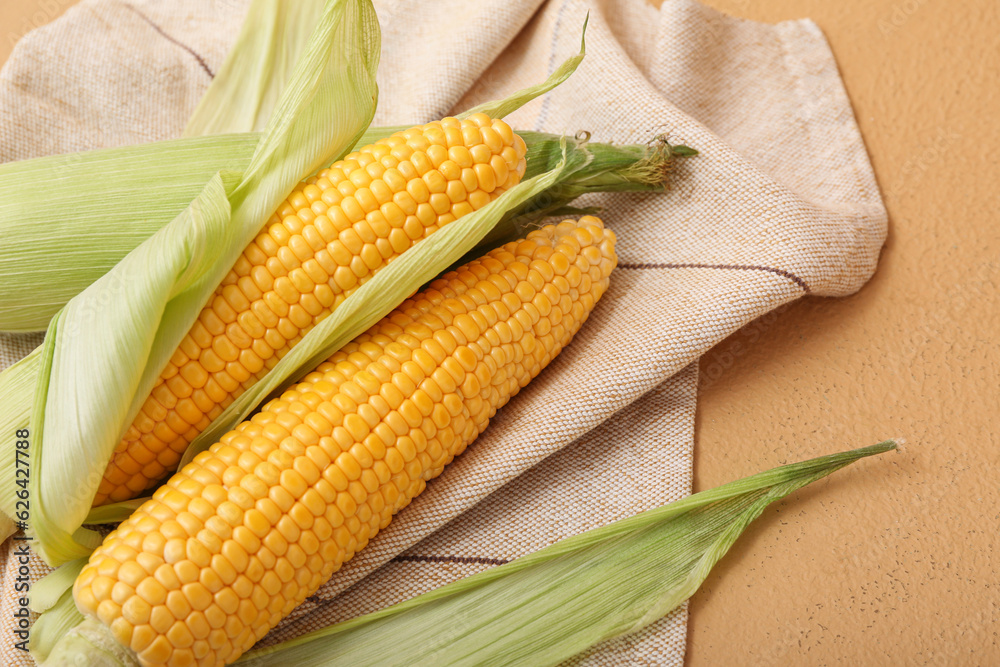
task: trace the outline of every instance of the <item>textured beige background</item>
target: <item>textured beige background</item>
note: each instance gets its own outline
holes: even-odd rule
[[[993,571],[1000,496],[996,479],[1000,453],[991,430],[998,401],[1000,302],[996,287],[1000,280],[1000,160],[997,152],[1000,129],[1000,7],[992,0],[840,0],[707,0],[727,13],[765,21],[810,17],[825,31],[837,58],[890,210],[891,233],[878,274],[858,296],[841,300],[809,299],[752,325],[716,347],[703,359],[696,453],[696,483],[699,490],[785,462],[900,435],[908,441],[902,453],[864,464],[799,494],[764,515],[710,577],[691,605],[689,665],[998,664],[1000,653],[995,631],[1000,614],[1000,576]],[[74,0],[1,0],[0,5],[0,62],[22,32],[52,20]]]

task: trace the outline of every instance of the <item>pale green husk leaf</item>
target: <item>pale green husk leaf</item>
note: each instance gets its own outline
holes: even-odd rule
[[[328,160],[335,160],[345,155],[361,136],[373,117],[378,94],[375,78],[380,51],[380,29],[371,0],[327,0],[324,11],[254,153],[242,182],[234,195],[234,204],[240,206],[240,214],[254,221],[252,233],[247,235],[245,247],[295,185],[318,169]],[[222,270],[228,272],[231,262]]]
[[[458,115],[459,118],[465,118],[475,113],[484,113],[492,117],[502,118],[522,107],[529,102],[561,85],[574,73],[584,59],[586,52],[585,34],[589,16],[588,12],[582,31],[580,52],[565,61],[542,83],[520,90],[504,99],[484,103]]]
[[[380,611],[343,622],[267,649],[249,652],[237,663],[264,667],[290,665],[301,667],[348,665],[353,667],[425,664],[442,665],[556,665],[602,641],[639,630],[667,614],[695,592],[716,562],[724,555],[747,526],[772,502],[861,458],[894,449],[895,443],[886,443],[785,466],[749,477],[566,539],[510,563],[455,582]]]
[[[84,622],[85,618],[76,607],[70,586],[62,594],[57,603],[39,617],[31,628],[28,647],[33,658],[39,664],[44,664],[49,657],[54,647],[58,645],[66,636]],[[94,667],[94,661],[90,660],[85,664],[89,667]]]
[[[222,172],[214,176],[190,206],[69,303],[50,323],[40,357],[31,418],[32,501],[31,529],[38,554],[53,564],[87,555],[100,541],[96,532],[80,529],[111,453],[165,364],[218,284],[263,223],[294,186],[332,155],[342,155],[357,141],[373,116],[377,95],[375,73],[380,47],[378,25],[370,0],[329,0],[272,120],[258,144],[245,173]]]
[[[84,617],[78,614],[81,620],[74,626],[69,626],[64,635],[52,644],[50,650],[32,649],[32,652],[40,667],[141,667],[133,651],[117,642],[109,628],[94,617]],[[72,614],[68,613],[59,621],[68,621],[72,619]]]
[[[18,509],[15,504],[18,499],[15,493],[23,487],[18,485],[18,480],[25,482],[30,479],[30,446],[27,452],[29,457],[17,454],[16,442],[23,439],[18,436],[18,431],[29,428],[31,409],[36,387],[38,371],[41,365],[41,349],[38,348],[12,366],[0,373],[0,404],[3,410],[3,428],[0,432],[0,451],[3,455],[0,459],[0,489],[6,489],[7,493],[0,493],[0,541],[6,540],[16,529],[13,518],[17,517]],[[29,434],[28,442],[33,441]]]
[[[58,603],[45,613],[32,625],[28,645],[31,656],[37,664],[44,664],[54,647],[72,631],[85,621],[85,617],[77,609],[73,600],[72,591],[68,589],[62,595]]]
[[[33,584],[30,591],[30,609],[37,613],[44,613],[54,606],[61,600],[64,593],[73,586],[75,580],[87,562],[88,558],[80,558],[64,564]]]
[[[41,615],[31,627],[29,649],[37,662],[44,661],[55,644],[70,630],[81,623],[85,619],[75,606],[72,595],[72,588],[75,580],[87,562],[84,557],[64,564],[33,585],[30,592],[30,609]]]
[[[189,121],[184,133],[186,137],[260,131],[266,127],[281,96],[292,76],[303,50],[323,12],[324,0],[253,0],[236,41]]]
[[[260,135],[255,134],[177,140],[34,159],[0,165],[0,286],[0,330],[20,332],[45,330],[52,317],[72,298],[103,275],[127,254],[178,215],[201,191],[208,180],[221,170],[244,171]]]
[[[290,2],[254,0],[236,44],[197,108],[186,133],[190,138],[41,158],[0,165],[0,283],[11,288],[0,294],[0,331],[24,332],[45,330],[53,316],[66,302],[105,273],[139,244],[176,217],[199,193],[207,181],[220,170],[245,172],[259,142],[264,124],[268,121],[322,13],[324,3],[317,0]],[[322,155],[325,164],[332,160],[332,155]],[[193,136],[226,132],[240,134]]]
[[[107,504],[97,507],[93,507],[88,514],[84,524],[96,525],[114,523],[119,523],[127,518],[146,501],[149,500],[150,496],[142,496],[128,500]]]

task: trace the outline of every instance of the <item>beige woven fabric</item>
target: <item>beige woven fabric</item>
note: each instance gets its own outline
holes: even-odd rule
[[[538,379],[501,411],[485,434],[359,555],[263,641],[269,643],[384,606],[540,548],[558,539],[681,497],[690,491],[698,356],[745,323],[804,294],[839,296],[856,291],[872,273],[886,232],[885,211],[832,56],[819,30],[808,20],[767,26],[725,17],[690,0],[666,0],[659,11],[637,0],[495,0],[422,2],[376,1],[384,31],[377,124],[420,123],[537,82],[577,49],[585,14],[590,10],[586,61],[562,88],[509,117],[513,127],[572,133],[585,128],[599,141],[642,143],[662,132],[703,152],[679,167],[667,194],[594,196],[586,203],[605,206],[604,220],[618,233],[620,262],[609,291],[575,340]],[[23,39],[0,76],[0,158],[4,160],[171,137],[178,135],[237,32],[247,1],[85,0],[63,18]],[[600,645],[572,662],[586,665],[682,664],[687,613],[682,609],[636,635]],[[0,337],[0,368],[27,352],[39,338]],[[9,602],[11,562],[0,555],[0,583]],[[4,644],[0,648],[4,664],[31,664]]]

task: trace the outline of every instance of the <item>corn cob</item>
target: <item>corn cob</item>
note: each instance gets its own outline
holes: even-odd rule
[[[133,650],[141,665],[220,665],[235,660],[348,561],[486,427],[488,420],[570,341],[607,287],[615,261],[613,233],[591,216],[540,229],[440,278],[338,352],[309,375],[197,457],[162,486],[94,552],[74,585],[75,602],[83,614],[98,618],[120,644]]]
[[[505,123],[477,113],[464,121],[448,118],[396,134],[365,147],[302,183],[279,208],[226,276],[171,359],[113,454],[94,500],[94,506],[135,497],[173,471],[188,444],[239,395],[269,371],[312,328],[377,271],[422,238],[459,217],[480,208],[517,183],[525,171],[525,142]]]

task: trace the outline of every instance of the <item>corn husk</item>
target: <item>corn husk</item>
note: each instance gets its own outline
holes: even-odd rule
[[[264,649],[248,652],[236,663],[264,667],[330,667],[338,665],[384,667],[411,665],[556,665],[605,640],[638,631],[670,612],[693,594],[750,523],[771,503],[860,459],[896,448],[891,442],[779,467],[566,539],[507,564],[473,575],[390,607]],[[93,619],[84,620],[69,599],[63,598],[48,612],[61,629],[75,619],[82,625],[69,631],[58,645],[53,634],[31,644],[37,658],[51,657],[55,665],[62,655],[95,657],[103,667],[130,666],[129,655],[113,654],[111,633]]]
[[[221,171],[245,172],[266,126],[324,9],[324,0],[299,0],[289,3],[278,0],[253,0],[237,40],[190,120],[183,136],[193,138],[50,157],[0,165],[0,282],[9,288],[0,300],[0,331],[22,332],[44,330],[59,309],[187,207],[213,175]]]
[[[377,96],[375,77],[380,46],[378,23],[370,0],[328,0],[283,96],[243,172],[221,171],[212,176],[187,208],[66,305],[50,323],[42,349],[0,376],[0,395],[12,396],[13,403],[4,407],[4,430],[0,437],[0,451],[13,452],[11,422],[28,415],[31,434],[31,484],[33,548],[52,565],[87,555],[100,542],[98,533],[80,528],[113,449],[164,365],[223,276],[274,209],[298,182],[332,157],[344,155],[362,135],[374,113]],[[12,516],[11,500],[2,499],[0,509]],[[13,471],[3,470],[0,481]]]
[[[41,615],[31,627],[29,642],[29,649],[38,663],[44,660],[48,652],[58,641],[83,620],[83,616],[77,609],[72,597],[72,589],[73,583],[86,564],[85,557],[64,564],[31,586],[30,609]],[[37,653],[35,647],[44,647],[44,651]]]
[[[14,506],[14,490],[19,488],[17,484],[16,439],[17,433],[29,428],[32,401],[35,390],[37,370],[42,351],[38,348],[17,363],[0,374],[0,405],[3,411],[3,423],[7,432],[0,437],[0,450],[8,460],[0,461],[0,488],[11,490],[10,498],[0,498],[0,512],[6,520],[6,525],[2,526],[7,532],[0,533],[0,541],[13,532],[14,524],[12,519],[17,516]]]
[[[324,0],[253,0],[237,38],[226,59],[187,124],[183,136],[191,137],[260,131],[265,129],[288,83],[294,75],[296,66],[324,9]]]
[[[117,262],[181,213],[218,171],[245,171],[260,136],[256,134],[178,140],[41,158],[0,165],[0,285],[0,330],[18,332],[46,330],[50,320],[69,300],[110,270]]]

